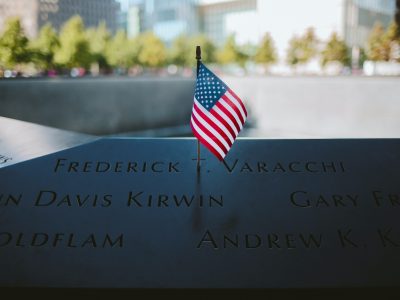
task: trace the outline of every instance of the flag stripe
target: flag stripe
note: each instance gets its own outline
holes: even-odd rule
[[[246,116],[246,118],[248,114],[243,102],[242,101],[236,94],[237,93],[232,92],[234,91],[230,89],[228,89],[228,91],[238,102],[242,108]]]
[[[227,124],[223,124],[223,122],[219,120],[210,112],[205,109],[198,103],[196,99],[194,101],[194,109],[196,109],[200,114],[200,112],[204,114],[206,117],[210,119],[210,123],[211,122],[217,127],[224,132],[225,136],[227,136],[230,142],[230,145],[232,145],[234,141],[234,133],[230,131],[226,127]]]
[[[231,140],[222,128],[216,124],[215,123],[214,121],[210,119],[208,115],[203,112],[197,105],[195,102],[193,109],[193,113],[198,115],[200,116],[196,119],[202,118],[203,119],[205,124],[207,124],[213,128],[224,140],[228,145],[227,149],[228,147],[229,149],[233,142],[233,140]]]
[[[200,123],[199,123],[197,119],[192,115],[192,122],[203,132],[205,136],[202,137],[208,137],[209,144],[213,144],[210,141],[217,145],[220,150],[224,155],[228,152],[229,148],[227,149],[225,149],[225,148],[219,140],[214,136]],[[216,150],[219,152],[217,148]]]
[[[233,139],[232,143],[233,142],[237,135],[234,130],[233,130],[231,126],[221,115],[217,113],[215,106],[214,108],[208,113],[220,122],[220,123],[224,126],[220,128],[224,128],[229,132]],[[232,125],[233,127],[233,124]],[[235,129],[236,131],[236,128]]]
[[[211,140],[210,140],[192,120],[191,123],[191,125],[193,132],[203,145],[207,147],[219,160],[222,160],[223,159],[225,155],[223,151]]]
[[[240,101],[238,101],[228,90],[225,95],[229,98],[234,105],[238,108],[242,117],[243,123],[245,122],[247,115],[243,109],[242,105],[238,102],[242,102]]]
[[[193,110],[193,114],[192,116],[196,123],[202,130],[205,133],[219,145],[222,150],[226,153],[229,149],[230,147],[222,136],[208,123],[195,111],[197,110]]]
[[[214,106],[216,106],[227,116],[234,126],[236,130],[237,134],[238,133],[240,132],[240,128],[239,124],[237,124],[236,118],[232,115],[231,111],[228,110],[226,106],[222,104],[223,99],[222,99]]]
[[[223,98],[224,100],[235,112],[239,118],[240,119],[240,123],[242,124],[244,123],[244,119],[238,107],[228,98],[226,94],[222,96],[222,100]]]
[[[210,112],[214,114],[213,115],[217,115],[221,117],[226,123],[227,121],[228,127],[226,128],[230,128],[234,133],[234,135],[235,139],[238,134],[238,130],[237,128],[229,117],[216,105],[215,105]],[[215,111],[215,114],[214,113]]]
[[[238,132],[239,131],[240,131],[242,127],[242,123],[236,112],[230,106],[222,97],[218,103],[224,106],[230,113],[233,118],[232,122],[233,121],[236,121],[233,123],[239,126]]]

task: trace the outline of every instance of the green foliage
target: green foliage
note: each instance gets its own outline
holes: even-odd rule
[[[389,60],[395,60],[400,61],[400,45],[399,28],[397,23],[393,21],[389,26],[385,33],[383,37],[383,45],[384,49],[388,52],[388,56]]]
[[[60,65],[64,67],[70,68],[77,67],[83,67],[88,68],[91,62],[91,58],[89,44],[86,38],[83,21],[79,16],[74,16],[65,23],[61,29],[59,38],[60,42],[60,48],[56,51],[55,56],[55,62]]]
[[[200,46],[201,47],[202,55],[202,61],[205,63],[211,63],[215,62],[216,48],[216,47],[212,41],[204,35],[197,35],[190,39],[190,50],[188,53],[189,65],[193,67],[196,63],[195,56],[195,52],[196,46]]]
[[[135,54],[132,50],[133,41],[128,40],[125,30],[119,30],[116,34],[110,41],[107,48],[106,53],[106,57],[109,64],[114,67],[128,68],[134,64],[134,60]]]
[[[254,57],[254,61],[257,63],[262,64],[266,66],[268,66],[276,62],[277,59],[275,45],[274,47],[274,42],[270,34],[266,33],[263,38],[260,45],[256,51],[256,53]]]
[[[251,59],[254,60],[256,54],[258,49],[257,45],[250,43],[252,42],[248,42],[244,44],[239,46],[238,47],[239,51],[240,51],[245,59],[245,61],[244,63]]]
[[[167,52],[164,44],[154,33],[150,32],[146,32],[139,37],[140,49],[139,47],[138,62],[143,66],[152,68],[161,67],[165,65],[167,57]]]
[[[383,25],[380,23],[376,23],[373,28],[371,32],[368,40],[367,55],[369,60],[376,61],[384,61],[388,60],[389,56],[389,55],[386,48],[385,50],[384,41],[384,35],[385,31]]]
[[[30,61],[30,53],[28,47],[28,40],[25,35],[19,19],[17,18],[12,18],[7,20],[4,32],[0,38],[0,66],[7,68],[14,68],[16,65]]]
[[[237,44],[236,46],[235,38],[232,34],[231,36],[229,36],[224,45],[217,53],[217,61],[222,64],[226,64],[235,63],[238,53]]]
[[[367,54],[368,59],[374,61],[383,61],[396,60],[400,61],[399,53],[398,53],[400,45],[400,39],[398,35],[399,30],[398,25],[394,22],[392,22],[386,31],[381,23],[376,23],[373,28],[368,39]]]
[[[217,62],[218,62],[223,65],[238,63],[243,68],[245,64],[248,59],[248,57],[245,53],[241,51],[236,43],[234,35],[230,35],[227,39],[223,47],[217,53]]]
[[[324,49],[321,54],[322,58],[322,66],[324,66],[329,62],[338,62],[344,65],[348,65],[349,61],[348,50],[345,42],[339,38],[336,32],[333,32]]]
[[[312,28],[308,28],[302,40],[303,45],[304,57],[303,59],[305,62],[316,56],[318,52],[317,48],[318,44],[318,40],[316,36],[314,28],[310,27]]]
[[[88,41],[89,45],[89,50],[93,61],[99,64],[100,67],[103,68],[108,66],[106,55],[108,44],[111,38],[111,35],[106,26],[106,22],[102,22],[95,28],[89,28],[86,32],[86,37]]]
[[[385,39],[389,41],[399,41],[400,39],[399,34],[398,36],[399,28],[397,23],[393,21],[394,22],[391,22],[386,31],[384,35],[384,39]]]
[[[54,68],[54,56],[60,45],[57,35],[50,23],[48,23],[42,27],[36,40],[31,41],[30,46],[32,50],[33,54],[33,60],[37,67],[44,70],[48,70]]]
[[[300,37],[294,36],[289,42],[289,48],[287,54],[287,58],[286,60],[288,64],[294,66],[298,64],[302,64],[306,63],[310,60],[317,55],[318,51],[317,52],[318,40],[315,34],[315,30],[312,28],[308,28],[304,35]]]
[[[190,38],[185,35],[180,35],[174,40],[170,49],[169,50],[169,62],[178,66],[185,67],[193,67],[196,65],[195,52],[196,46],[200,46],[202,53],[202,61],[206,63],[211,63],[215,61],[215,46],[210,39],[203,35],[198,35]]]
[[[362,66],[363,66],[364,63],[367,59],[368,61],[368,58],[365,48],[360,48],[359,59],[359,65]]]
[[[194,54],[194,50],[190,47],[189,39],[188,37],[184,35],[180,35],[175,39],[174,40],[169,51],[169,62],[178,66],[185,67],[187,67],[190,63],[190,58],[188,54],[190,53]],[[192,55],[192,60],[194,60],[194,55]]]
[[[296,37],[298,36],[293,36],[289,41],[289,47],[287,53],[286,61],[289,65],[294,66],[298,64],[299,64],[300,60],[301,52],[301,43],[300,38]]]

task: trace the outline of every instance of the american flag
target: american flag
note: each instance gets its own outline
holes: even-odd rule
[[[201,143],[211,151],[219,160],[223,160],[238,135],[244,124],[247,116],[246,108],[241,100],[226,84],[200,62],[196,84],[191,120],[191,126],[193,133]]]

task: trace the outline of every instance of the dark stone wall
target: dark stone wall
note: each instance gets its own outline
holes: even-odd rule
[[[99,78],[95,79],[86,78],[82,79],[26,80],[0,80],[0,115],[3,116],[68,130],[91,134],[105,135],[170,126],[189,125],[191,109],[193,101],[194,81],[189,79],[142,79],[120,78]]]

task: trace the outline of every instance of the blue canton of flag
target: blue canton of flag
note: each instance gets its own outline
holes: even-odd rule
[[[194,134],[200,142],[212,152],[219,160],[223,160],[238,135],[244,124],[247,117],[247,111],[241,99],[220,79],[201,63],[197,77],[191,121],[191,127]]]

